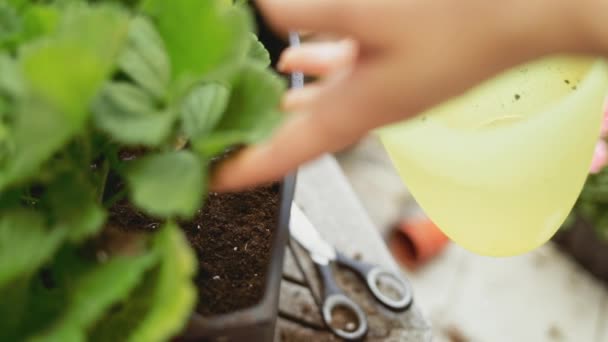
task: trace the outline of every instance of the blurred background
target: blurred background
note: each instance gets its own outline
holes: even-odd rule
[[[508,258],[488,258],[475,255],[449,242],[434,251],[431,258],[408,266],[403,262],[403,269],[413,283],[417,303],[434,326],[436,342],[441,342],[564,341],[608,342],[608,293],[603,272],[608,268],[608,246],[599,232],[580,222],[570,223],[571,228],[564,230],[556,239],[537,250],[521,256]],[[380,142],[372,135],[336,156],[371,218],[389,245],[395,235],[407,221],[424,216],[398,176]]]

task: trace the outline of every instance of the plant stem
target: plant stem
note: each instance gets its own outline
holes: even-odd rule
[[[126,189],[123,189],[121,190],[115,194],[105,202],[104,201],[103,205],[105,208],[110,208],[115,204],[125,197],[126,193],[127,193]]]
[[[110,169],[110,164],[108,160],[104,158],[101,171],[101,179],[100,186],[98,194],[98,199],[99,203],[103,203],[103,197],[105,193],[106,184]]]

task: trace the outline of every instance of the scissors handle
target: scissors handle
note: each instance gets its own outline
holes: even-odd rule
[[[365,281],[368,288],[376,299],[390,309],[400,311],[408,309],[411,305],[413,301],[413,292],[410,284],[399,275],[392,271],[387,270],[378,266],[355,260],[345,256],[341,253],[337,253],[337,258],[336,262],[350,269],[359,275]],[[386,293],[390,291],[390,295]]]
[[[368,328],[367,320],[363,311],[358,305],[343,293],[336,283],[334,279],[333,273],[329,264],[315,263],[319,272],[323,286],[322,316],[324,321],[330,330],[337,336],[350,341],[356,341],[360,340],[367,334]],[[354,322],[340,322],[334,321],[334,316],[339,314],[338,310],[345,312],[357,320]],[[348,324],[356,324],[350,329],[346,326]],[[340,325],[346,325],[342,327]]]

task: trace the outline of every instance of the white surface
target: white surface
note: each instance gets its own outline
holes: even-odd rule
[[[454,245],[450,245],[441,256],[416,273],[407,272],[413,284],[417,300],[422,310],[434,326],[436,342],[462,342],[467,341],[494,342],[555,342],[608,342],[608,290],[550,244],[523,256],[501,259],[476,256]],[[382,233],[386,234],[400,216],[418,211],[415,203],[397,176],[378,142],[371,138],[364,141],[357,147],[339,155],[339,160],[346,174],[370,216]]]

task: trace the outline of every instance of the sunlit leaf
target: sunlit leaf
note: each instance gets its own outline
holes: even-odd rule
[[[49,5],[41,5],[37,4],[35,5],[31,5],[27,7],[23,15],[23,25],[22,40],[27,41],[53,32],[57,26],[59,18],[59,14],[57,8]]]
[[[8,3],[2,2],[0,5],[0,50],[1,50],[16,43],[18,39],[22,29],[22,23],[21,19],[18,15],[16,9]]]
[[[179,85],[178,92],[183,86],[187,87],[203,77],[222,72],[231,74],[246,56],[251,26],[251,18],[248,12],[240,6],[228,6],[220,0],[208,0],[202,1],[180,0],[167,1],[163,0],[144,0],[143,5],[143,10],[152,17],[157,25],[161,36],[168,50],[172,67],[172,76],[175,83]]]
[[[81,124],[88,114],[87,110],[95,94],[113,70],[115,61],[126,38],[128,21],[126,14],[112,7],[103,7],[71,6],[63,15],[54,34],[49,37],[34,42],[22,48],[21,61],[25,77],[32,89],[43,99],[51,104],[68,118],[70,123],[77,125]]]

